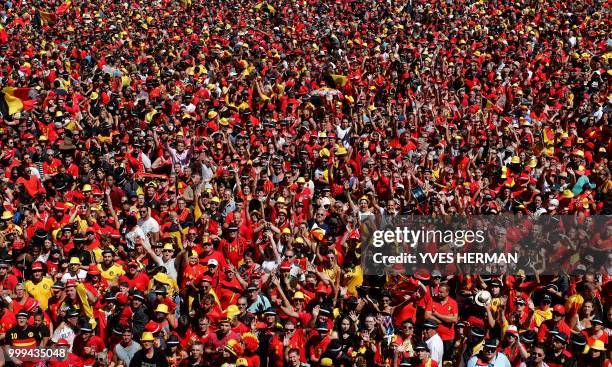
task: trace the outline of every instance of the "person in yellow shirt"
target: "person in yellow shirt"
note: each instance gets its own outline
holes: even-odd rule
[[[119,277],[125,274],[124,268],[114,262],[115,255],[112,250],[107,248],[102,253],[102,263],[97,265],[97,266],[100,271],[103,278],[111,285],[117,284]]]
[[[36,262],[32,264],[31,272],[32,270],[32,280],[25,281],[25,288],[27,292],[39,302],[39,306],[43,311],[47,310],[48,306],[48,301],[52,294],[52,287],[54,283],[52,279],[44,276],[44,270],[42,262]]]

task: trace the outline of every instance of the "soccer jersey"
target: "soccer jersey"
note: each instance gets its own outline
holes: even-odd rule
[[[53,279],[45,277],[41,281],[36,284],[30,280],[25,283],[25,287],[26,291],[40,303],[40,308],[43,310],[47,310],[48,306],[48,301],[52,294]]]

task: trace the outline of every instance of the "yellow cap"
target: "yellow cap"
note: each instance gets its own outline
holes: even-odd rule
[[[80,265],[81,263],[80,259],[77,257],[71,257],[69,263],[71,265],[73,264]]]
[[[166,304],[160,303],[155,310],[155,312],[164,313],[164,314],[168,314],[169,312],[168,306]]]
[[[329,150],[326,148],[324,148],[320,150],[319,153],[320,156],[325,158],[330,156]]]
[[[207,117],[210,119],[215,119],[213,118],[217,117],[218,113],[216,111],[212,110],[208,112]]]
[[[594,340],[589,346],[589,350],[605,351],[606,350],[605,345],[602,340],[596,339],[598,340]]]
[[[172,244],[170,243],[165,243],[162,249],[163,250],[170,250],[174,251],[174,248]]]
[[[143,341],[149,341],[151,342],[155,340],[153,333],[149,332],[143,332],[143,333],[140,340]]]
[[[92,191],[92,189],[91,185],[87,184],[85,184],[82,189],[83,192],[87,192]]]
[[[230,305],[226,310],[226,314],[228,318],[232,319],[236,316],[240,314],[240,310],[239,310],[238,306],[234,305]]]
[[[534,158],[532,158],[529,162],[529,164],[528,162],[529,167],[534,168],[537,166],[537,160]]]
[[[301,300],[305,299],[305,296],[303,292],[299,291],[298,291],[294,293],[293,298],[294,299],[303,299]]]
[[[220,203],[220,198],[216,196],[212,198],[211,201],[213,202]]]
[[[3,211],[3,213],[1,219],[4,220],[8,220],[13,218],[13,216],[11,212],[9,211]]]

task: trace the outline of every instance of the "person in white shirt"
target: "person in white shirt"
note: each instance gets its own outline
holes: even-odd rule
[[[159,241],[160,229],[159,223],[150,215],[150,208],[145,206],[139,208],[140,218],[137,223],[141,229],[145,236],[147,236],[155,243]]]
[[[126,217],[125,221],[128,232],[126,233],[126,237],[128,248],[133,249],[136,242],[136,238],[138,237],[142,238],[144,246],[150,246],[149,238],[144,232],[140,226],[138,226],[136,217],[131,215]]]
[[[438,322],[432,319],[426,319],[423,324],[423,338],[428,346],[431,357],[431,359],[435,361],[441,365],[442,363],[444,351],[443,341],[437,332]]]
[[[80,314],[78,310],[74,309],[70,309],[66,311],[66,315],[64,320],[55,330],[51,339],[52,343],[57,343],[61,339],[67,340],[70,345],[69,351],[71,352],[74,341],[76,334],[75,330],[77,330],[78,318]]]
[[[85,280],[88,272],[80,268],[81,263],[78,257],[72,257],[69,262],[68,271],[62,276],[61,280],[64,284],[68,282],[68,280],[74,280],[81,281]]]
[[[498,344],[497,339],[489,339],[485,341],[483,348],[480,353],[470,358],[467,364],[467,367],[485,366],[496,367],[512,367],[507,357],[501,352],[497,352]],[[537,366],[544,367],[540,364],[535,365]]]

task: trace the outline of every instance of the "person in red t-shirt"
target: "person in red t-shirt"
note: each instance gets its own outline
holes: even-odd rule
[[[454,326],[458,319],[458,305],[456,301],[449,296],[450,288],[448,284],[444,283],[439,286],[437,295],[426,311],[425,317],[433,319],[438,322],[438,326],[437,330],[444,345],[444,355],[446,359],[450,355],[455,335],[455,330]]]
[[[76,336],[73,345],[73,352],[82,359],[85,366],[92,366],[95,362],[96,354],[105,350],[105,345],[102,339],[98,336],[93,334],[93,329],[88,321],[80,326],[80,334]]]
[[[119,277],[118,282],[121,283],[127,283],[129,288],[134,288],[143,292],[147,290],[150,280],[148,276],[143,272],[139,271],[139,264],[134,261],[127,263],[127,273]]]
[[[48,362],[50,367],[83,367],[84,363],[82,359],[77,355],[75,353],[69,352],[70,344],[67,340],[62,338],[58,340],[58,342],[54,345],[57,347],[65,350],[65,355],[68,356],[64,359],[52,359]]]
[[[547,320],[543,322],[538,330],[537,338],[540,343],[545,342],[548,334],[550,330],[554,329],[567,335],[571,335],[571,330],[569,326],[564,320],[565,314],[565,307],[562,305],[555,305],[552,312],[553,316],[552,320]]]

